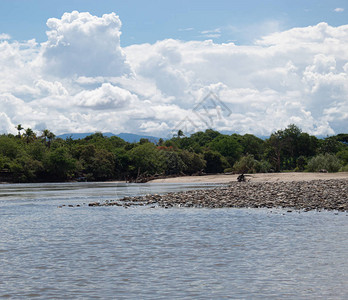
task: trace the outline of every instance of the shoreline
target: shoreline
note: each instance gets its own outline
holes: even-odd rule
[[[248,182],[278,182],[301,181],[321,180],[340,179],[348,179],[348,172],[325,173],[303,172],[285,172],[281,173],[264,173],[244,174]],[[181,176],[153,179],[146,182],[147,183],[198,183],[227,184],[236,181],[239,174],[208,174],[206,175]],[[69,181],[49,181],[21,182],[0,181],[0,184],[19,184],[38,183],[36,184],[45,183],[73,183],[77,182],[102,183],[102,182],[109,183],[129,183],[126,181],[119,180],[97,181],[77,181],[71,180]]]
[[[303,181],[321,180],[342,179],[348,179],[348,172],[326,173],[302,172],[285,172],[281,173],[265,173],[245,174],[247,182],[280,182]],[[175,177],[151,180],[149,183],[218,183],[225,184],[236,181],[239,174],[216,174],[214,175],[190,176]]]
[[[282,181],[266,181],[230,182],[228,185],[211,189],[191,190],[192,191],[170,193],[159,195],[158,194],[124,198],[103,203],[95,202],[88,204],[90,206],[122,206],[126,208],[133,206],[144,206],[168,208],[177,207],[210,208],[283,208],[291,210],[335,210],[344,212],[348,212],[348,178],[341,179]]]

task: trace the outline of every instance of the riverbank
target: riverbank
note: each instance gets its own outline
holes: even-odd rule
[[[284,173],[268,173],[246,174],[247,181],[254,182],[277,182],[282,181],[286,182],[297,181],[325,180],[338,179],[348,179],[348,172],[328,173],[318,173],[296,172],[288,172]],[[214,174],[216,175],[192,176],[174,177],[172,178],[156,179],[149,182],[154,183],[220,183],[225,184],[230,182],[237,181],[238,174],[233,174],[229,175],[223,174]]]
[[[126,197],[119,200],[103,203],[90,203],[89,206],[122,206],[126,207],[143,205],[165,207],[163,208],[178,207],[215,208],[283,208],[301,210],[329,210],[348,211],[348,178],[342,179],[312,180],[284,181],[266,181],[231,182],[226,186],[210,189],[199,190],[184,192],[170,193],[163,195],[150,195],[135,197]]]

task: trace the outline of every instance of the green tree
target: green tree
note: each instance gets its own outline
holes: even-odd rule
[[[307,160],[305,156],[299,156],[296,161],[296,171],[304,171],[307,163]]]
[[[168,175],[179,174],[183,172],[185,170],[186,166],[178,153],[173,151],[167,151],[161,150],[162,155],[164,156],[165,166],[165,174]]]
[[[118,148],[114,150],[115,164],[115,173],[118,178],[128,180],[130,169],[131,163],[131,159],[129,155],[129,151],[123,148]]]
[[[25,137],[27,143],[31,142],[32,141],[36,138],[36,134],[34,132],[31,128],[28,128],[24,131],[26,132],[22,135]]]
[[[293,124],[290,124],[287,128],[283,130],[279,130],[271,134],[270,138],[266,142],[266,149],[265,153],[268,158],[274,167],[275,171],[288,170],[292,170],[296,167],[297,159],[301,156],[311,156],[315,155],[318,145],[317,138],[302,132],[300,128]]]
[[[233,169],[238,173],[256,173],[260,169],[259,164],[260,163],[256,160],[255,159],[253,155],[248,154],[248,155],[242,157],[234,164]]]
[[[270,137],[266,142],[266,155],[270,162],[274,168],[275,171],[280,172],[281,168],[282,159],[283,139],[283,131],[279,130],[276,132],[272,133]]]
[[[20,139],[21,135],[21,131],[24,129],[21,124],[18,124],[16,127],[16,128],[18,131],[18,136]]]
[[[132,174],[134,176],[140,175],[145,173],[151,175],[162,173],[164,171],[165,161],[164,157],[156,147],[153,143],[145,143],[134,148],[130,150],[129,154],[131,161],[133,171]]]
[[[243,151],[243,155],[247,155],[250,154],[254,156],[258,160],[262,159],[263,153],[264,155],[265,142],[261,139],[251,134],[246,134],[244,135],[239,137],[238,141],[242,147]]]
[[[0,154],[7,157],[11,159],[15,159],[18,155],[19,156],[22,151],[23,147],[21,144],[22,143],[14,138],[5,135],[1,135],[3,136],[0,136]]]
[[[42,134],[40,138],[42,138],[44,141],[47,147],[50,148],[51,143],[54,138],[55,138],[55,134],[48,130],[49,129],[44,129],[43,131],[42,129]]]
[[[45,158],[48,152],[48,150],[44,144],[43,144],[39,141],[34,141],[33,143],[27,144],[25,148],[25,152],[31,157],[36,160],[41,161],[43,161]]]
[[[195,173],[200,172],[205,169],[206,165],[206,162],[202,154],[199,154],[185,150],[179,151],[179,155],[184,164],[184,168],[183,173],[191,175]]]
[[[193,139],[189,137],[182,137],[178,142],[178,146],[179,144],[180,149],[184,149],[189,151],[192,152],[201,153],[202,151],[201,146]]]
[[[320,154],[324,154],[328,153],[329,154],[333,154],[337,153],[340,149],[341,143],[334,137],[328,137],[323,140],[320,140],[319,152]]]
[[[90,173],[94,174],[93,175],[93,178],[97,180],[106,180],[110,179],[114,177],[115,173],[114,174],[115,159],[113,154],[103,149],[97,149],[93,158],[92,164],[90,166]]]
[[[59,148],[52,150],[46,158],[44,163],[45,169],[49,176],[55,179],[66,180],[64,179],[72,178],[77,168],[76,160],[73,158],[66,148],[60,146]]]
[[[340,151],[336,154],[338,158],[342,161],[344,165],[347,165],[348,163],[348,150],[342,150]]]
[[[185,136],[182,130],[178,130],[177,137],[180,138],[183,136]]]
[[[237,161],[240,156],[241,156],[242,152],[242,148],[240,144],[238,142],[235,137],[224,135],[220,135],[217,137],[209,143],[209,148],[213,150],[218,152],[227,159],[230,165],[233,165],[235,161]]]
[[[197,143],[199,146],[203,147],[208,146],[209,143],[220,135],[220,133],[211,129],[208,129],[204,132],[197,132],[191,135],[190,138],[191,138],[193,142]]]
[[[20,182],[31,182],[36,180],[38,176],[39,173],[43,171],[43,163],[30,157],[30,156],[26,154],[24,155],[23,155],[11,162],[10,169],[13,174],[14,178],[15,181]]]
[[[231,166],[229,164],[225,157],[218,152],[216,151],[209,150],[209,151],[204,152],[204,160],[206,161],[206,165],[205,169],[206,173],[221,173],[227,168]]]
[[[146,138],[141,138],[139,142],[139,144],[151,143],[150,142],[147,138]]]

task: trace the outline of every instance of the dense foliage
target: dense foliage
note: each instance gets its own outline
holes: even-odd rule
[[[106,137],[99,132],[82,139],[74,140],[70,138],[65,140],[58,138],[48,130],[43,130],[39,136],[31,128],[25,129],[17,125],[18,135],[0,135],[0,180],[14,182],[51,181],[80,180],[132,180],[154,176],[169,175],[231,172],[242,173],[293,171],[318,171],[325,169],[330,172],[348,170],[348,134],[341,134],[321,139],[303,132],[296,125],[290,125],[285,129],[274,132],[268,139],[264,140],[250,134],[240,135],[236,134],[226,135],[210,129],[185,137],[181,131],[171,139],[165,141],[161,138],[156,145],[143,138],[139,143],[128,143],[116,136]]]

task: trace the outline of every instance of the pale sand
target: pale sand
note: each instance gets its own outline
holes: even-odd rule
[[[283,182],[296,181],[327,180],[332,179],[348,179],[348,172],[330,173],[307,173],[303,172],[299,173],[295,172],[288,172],[286,173],[267,173],[249,174],[245,174],[247,181],[254,182],[272,182],[281,181]],[[193,176],[176,177],[174,178],[156,179],[149,182],[153,183],[228,183],[232,181],[237,181],[238,174],[230,175],[220,174],[215,175]]]

